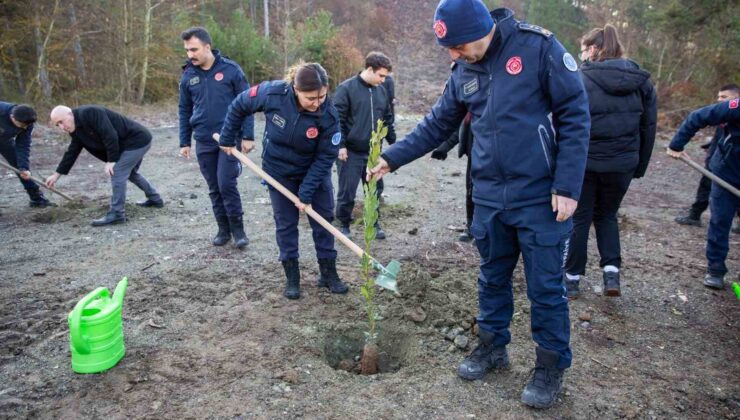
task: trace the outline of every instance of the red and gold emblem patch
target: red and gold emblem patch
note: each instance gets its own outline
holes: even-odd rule
[[[445,24],[443,20],[436,20],[433,26],[435,34],[440,39],[445,37],[447,32],[446,24]]]
[[[509,58],[506,64],[506,70],[509,74],[513,75],[517,75],[521,72],[523,68],[522,61],[521,57],[517,56]]]
[[[319,133],[317,128],[315,127],[310,127],[306,132],[306,137],[310,139],[315,139],[318,135]]]
[[[215,78],[216,81],[222,81],[224,76],[222,72],[217,72],[219,73],[216,73],[214,78]]]

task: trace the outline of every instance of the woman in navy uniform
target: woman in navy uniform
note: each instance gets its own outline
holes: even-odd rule
[[[266,125],[263,143],[262,166],[266,172],[299,197],[301,203],[297,206],[273,188],[269,189],[276,227],[276,238],[280,251],[279,259],[282,263],[287,279],[284,295],[290,299],[298,299],[300,295],[300,275],[298,261],[298,228],[299,212],[310,206],[331,223],[334,212],[333,188],[331,181],[331,167],[337,156],[341,137],[338,114],[331,100],[327,100],[328,86],[328,75],[319,63],[301,63],[290,69],[285,80],[263,82],[240,94],[230,105],[221,133],[220,143],[225,152],[231,154],[236,143],[243,120],[257,112],[265,113]],[[332,293],[346,293],[348,288],[341,280],[336,271],[336,253],[333,236],[317,222],[309,218],[320,269],[319,287],[328,287]],[[247,144],[246,153],[255,146]]]

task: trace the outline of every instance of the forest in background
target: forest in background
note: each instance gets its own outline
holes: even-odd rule
[[[0,0],[0,99],[46,105],[61,101],[74,106],[85,103],[141,104],[174,101],[185,55],[179,33],[192,24],[209,28],[216,48],[240,64],[251,83],[282,77],[286,67],[300,60],[322,62],[336,84],[359,70],[365,53],[378,48],[395,60],[403,26],[408,24],[401,11],[413,6],[428,7],[428,30],[417,34],[417,41],[434,43],[431,23],[436,2],[412,0],[81,0],[38,0],[32,1]],[[680,114],[697,105],[711,101],[719,86],[731,82],[740,83],[740,17],[734,1],[694,0],[486,0],[490,8],[505,6],[514,10],[518,18],[550,29],[575,57],[579,50],[579,38],[590,29],[610,23],[617,27],[628,56],[652,73],[663,112]]]

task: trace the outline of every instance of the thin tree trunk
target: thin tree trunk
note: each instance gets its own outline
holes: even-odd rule
[[[151,18],[153,10],[164,2],[161,1],[152,6],[151,4],[151,0],[146,0],[146,12],[144,24],[145,25],[144,38],[144,42],[141,77],[138,93],[138,103],[143,103],[145,94],[148,73],[149,51],[149,47],[151,36]]]
[[[257,4],[257,0],[249,0],[250,6],[250,18],[253,25],[254,26],[256,26]]]
[[[79,81],[82,85],[86,79],[86,72],[84,56],[81,44],[77,22],[75,6],[73,1],[69,1],[68,10],[70,26],[71,26],[73,34],[73,48]]]
[[[284,72],[287,72],[288,66],[289,41],[290,23],[290,4],[289,0],[284,0],[285,17],[284,26],[283,37],[284,59]]]
[[[264,30],[265,38],[269,39],[270,38],[269,17],[269,0],[263,0],[264,18]]]
[[[130,67],[128,50],[129,46],[129,40],[128,36],[129,28],[129,9],[128,0],[122,0],[123,12],[123,24],[122,33],[123,37],[122,42],[123,42],[122,49],[122,61],[121,92],[119,95],[119,102],[122,104],[129,99],[130,73]]]
[[[8,53],[11,60],[13,64],[13,71],[16,81],[19,92],[20,93],[25,96],[26,92],[26,88],[20,66],[20,61],[17,54],[15,49],[12,45],[8,47]],[[6,33],[10,33],[10,27],[7,19],[4,19],[4,26]]]
[[[37,74],[36,78],[39,84],[43,97],[47,102],[51,101],[52,90],[48,75],[46,50],[54,27],[56,13],[60,0],[56,0],[54,6],[51,16],[51,21],[46,36],[42,42],[41,25],[41,20],[38,8],[35,9],[35,14],[34,31],[37,55]]]

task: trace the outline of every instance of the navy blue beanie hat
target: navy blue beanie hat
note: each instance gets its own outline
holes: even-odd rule
[[[436,9],[433,28],[439,45],[446,47],[452,47],[478,40],[486,36],[492,29],[494,22],[486,6],[479,0],[441,0]]]

